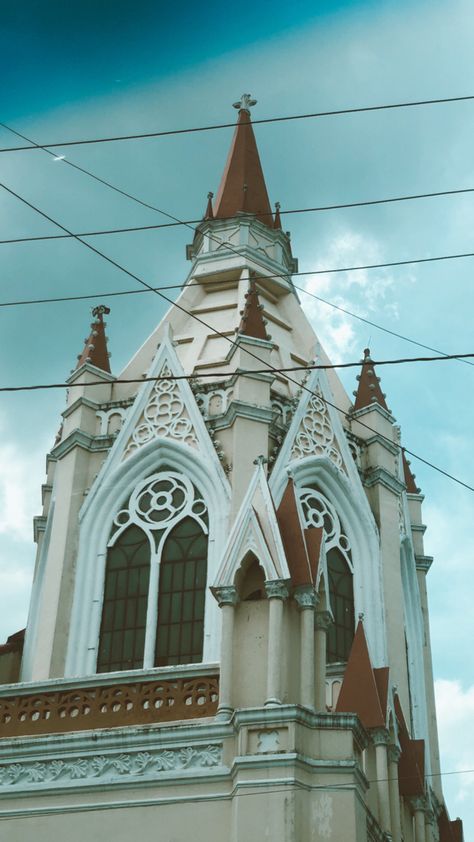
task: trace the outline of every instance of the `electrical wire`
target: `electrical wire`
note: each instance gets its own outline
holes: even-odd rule
[[[143,376],[139,378],[124,379],[118,378],[113,380],[113,384],[131,384],[148,382],[171,381],[186,381],[195,382],[205,378],[214,378],[219,377],[231,379],[251,374],[260,374],[269,373],[269,367],[261,369],[239,369],[233,372],[205,372],[197,374]],[[374,366],[395,365],[413,363],[442,362],[470,358],[474,358],[474,353],[450,355],[431,357],[417,357],[382,360],[370,360],[370,364]],[[302,371],[347,369],[362,366],[363,360],[331,364],[314,364],[286,367],[274,367],[270,369],[271,373],[286,373]],[[0,386],[0,393],[9,392],[32,391],[62,388],[83,387],[84,383],[75,383],[59,382],[61,383],[39,384],[20,386]],[[87,381],[87,386],[103,385],[103,380]]]
[[[151,225],[131,226],[119,228],[94,230],[69,234],[58,234],[25,236],[0,240],[0,244],[19,244],[27,242],[32,242],[69,239],[75,236],[84,237],[90,237],[164,229],[183,226],[202,224],[203,219],[191,219],[189,220]],[[312,207],[280,210],[280,216],[285,214],[290,215],[338,210],[372,206],[415,200],[474,193],[474,188],[461,188],[452,190],[440,191],[379,199]],[[260,216],[274,217],[272,212],[261,212]],[[233,217],[219,217],[219,221],[226,221]]]
[[[431,105],[470,101],[474,100],[474,94],[464,96],[450,97],[376,105],[372,106],[353,107],[341,109],[267,118],[256,119],[251,122],[255,124],[267,124],[293,121],[373,112]],[[0,148],[0,152],[8,152],[29,151],[46,147],[54,148],[144,139],[195,133],[235,127],[235,122],[191,127],[180,129],[145,132],[113,136],[36,144],[32,147],[26,146]],[[4,128],[8,128],[4,123],[0,123]]]
[[[145,281],[102,252],[80,237],[74,235],[75,239],[87,248],[135,280],[150,291],[154,292],[170,304],[194,319],[234,346],[239,345],[236,341],[207,323],[195,314],[189,312],[184,307],[153,287]],[[1,187],[20,201],[54,224],[67,233],[73,234],[68,229],[3,183],[0,183]],[[469,490],[474,492],[474,488],[458,478],[437,466],[405,447],[405,452],[453,481]],[[378,435],[383,440],[389,442],[391,446],[395,445],[399,450],[403,449],[401,445],[393,441],[365,423],[358,419],[359,425]],[[351,419],[349,413],[326,399],[322,398],[325,403],[344,415],[347,419]],[[286,377],[288,381],[313,395],[312,390],[290,377]],[[246,348],[245,352],[260,362],[264,362],[259,356]],[[274,368],[268,363],[269,372]]]

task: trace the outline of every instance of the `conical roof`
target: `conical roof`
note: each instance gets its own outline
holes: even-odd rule
[[[336,712],[356,712],[365,728],[385,728],[385,711],[382,706],[386,703],[386,695],[383,690],[385,675],[379,675],[377,681],[371,663],[362,622],[359,621],[347,664],[342,685],[336,707]],[[381,700],[379,693],[379,688],[383,691]]]
[[[402,460],[404,476],[405,485],[408,493],[413,494],[419,494],[419,489],[416,484],[415,480],[415,476],[412,472],[410,467],[410,463],[407,459],[405,454],[405,450],[406,449],[402,448]]]
[[[252,278],[249,283],[249,289],[245,296],[246,300],[238,332],[238,334],[265,340],[269,339],[266,330],[265,321],[262,314],[263,307],[260,305],[258,294],[256,288],[255,282]]]
[[[239,110],[239,116],[224,172],[214,206],[214,218],[226,218],[235,216],[239,212],[244,212],[255,215],[259,220],[270,227],[273,227],[273,218],[256,142],[251,122],[249,106],[255,104],[255,100],[251,100],[250,95],[244,94],[239,102],[234,104]]]
[[[385,400],[385,396],[380,387],[380,381],[375,372],[373,362],[370,355],[370,348],[364,349],[364,358],[362,362],[362,369],[360,375],[358,375],[358,387],[355,396],[354,410],[356,410],[370,406],[375,403],[379,405],[385,410],[389,411]]]
[[[107,339],[105,333],[105,328],[106,324],[103,320],[103,315],[109,313],[110,309],[104,305],[100,305],[92,309],[92,314],[95,318],[91,325],[91,331],[89,335],[85,340],[84,350],[78,356],[77,369],[87,361],[98,368],[110,373],[109,355],[107,348]]]

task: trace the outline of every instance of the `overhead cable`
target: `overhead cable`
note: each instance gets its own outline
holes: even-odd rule
[[[32,151],[34,149],[65,147],[106,143],[121,141],[136,140],[169,136],[195,133],[235,127],[235,122],[215,124],[178,129],[139,133],[63,141],[46,142],[32,146],[24,146],[0,148],[0,152]],[[266,118],[252,120],[252,124],[267,124],[293,121],[364,113],[441,104],[470,101],[474,99],[474,94],[465,96],[449,97],[368,106],[352,107],[341,109]],[[9,129],[7,125],[0,123],[3,127]]]

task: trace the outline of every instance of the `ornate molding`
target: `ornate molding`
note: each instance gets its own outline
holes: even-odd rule
[[[119,752],[103,754],[91,754],[56,758],[49,760],[19,762],[0,764],[0,787],[5,790],[10,788],[21,789],[30,788],[31,784],[55,789],[66,783],[89,785],[98,781],[105,783],[142,778],[154,779],[162,775],[168,775],[188,770],[196,770],[217,767],[222,764],[222,743],[202,746],[189,746],[157,750],[144,750],[133,752]]]
[[[265,588],[266,594],[268,599],[278,599],[283,600],[287,599],[289,595],[289,591],[286,583],[282,580],[271,580],[265,582]]]
[[[389,761],[398,764],[400,760],[401,755],[401,751],[398,746],[391,744],[388,749],[388,753]]]
[[[327,457],[345,474],[347,473],[339,446],[335,436],[327,405],[322,398],[321,390],[318,386],[314,393],[308,402],[305,413],[295,437],[291,452],[290,459],[299,459],[309,456]]]
[[[198,440],[194,426],[187,411],[183,395],[177,380],[158,379],[152,389],[146,405],[128,441],[124,454],[124,460],[133,452],[155,438],[171,438],[179,441],[184,444],[197,448]],[[172,372],[166,362],[157,377],[161,378],[172,377]]]
[[[296,589],[293,595],[296,602],[300,610],[309,609],[314,610],[318,602],[318,598],[313,586],[303,586]]]

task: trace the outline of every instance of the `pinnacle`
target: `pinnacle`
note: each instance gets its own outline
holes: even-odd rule
[[[91,324],[91,330],[89,335],[85,340],[84,348],[82,354],[78,355],[77,369],[87,361],[98,368],[110,373],[109,355],[107,349],[107,338],[105,334],[105,328],[106,324],[103,320],[103,315],[110,313],[110,309],[104,305],[98,305],[92,309],[92,314],[95,319]]]
[[[418,494],[420,490],[417,486],[415,480],[415,476],[411,470],[410,465],[411,464],[409,460],[407,460],[405,453],[405,448],[402,448],[402,460],[404,476],[404,479],[407,491],[410,494]]]
[[[256,102],[247,95],[243,95],[242,99],[234,105],[239,111],[239,116],[224,172],[214,206],[214,218],[226,218],[235,216],[239,211],[255,215],[259,221],[273,228],[273,218],[259,155],[251,121],[249,108]]]
[[[249,283],[249,289],[245,296],[246,300],[238,330],[238,335],[250,336],[258,339],[269,340],[270,338],[266,331],[266,322],[262,315],[263,306],[259,304],[259,299],[254,280],[252,278]]]
[[[380,385],[380,378],[376,376],[373,363],[370,354],[370,348],[364,349],[364,358],[362,362],[362,367],[360,375],[358,375],[358,387],[355,396],[354,410],[368,407],[375,403],[387,411],[389,411],[385,400],[385,395],[382,391]]]

